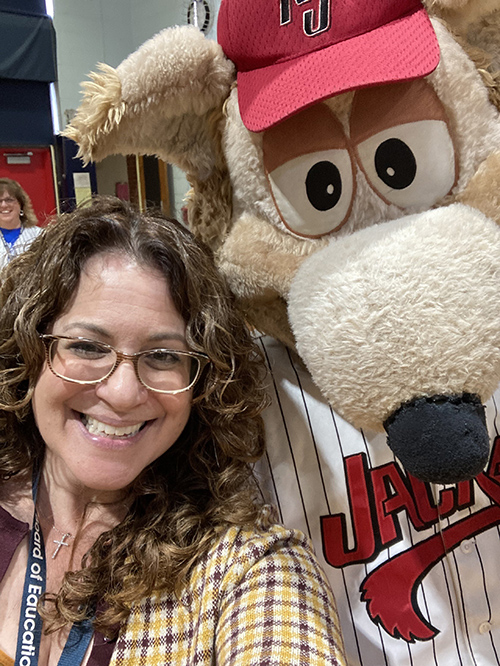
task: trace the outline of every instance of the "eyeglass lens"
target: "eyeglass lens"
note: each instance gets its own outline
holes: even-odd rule
[[[0,204],[4,203],[8,205],[11,205],[16,202],[16,199],[11,197],[7,197],[5,198],[0,198]]]
[[[115,366],[118,356],[114,349],[89,340],[67,339],[56,339],[51,342],[49,349],[49,358],[51,367],[56,374],[62,378],[83,382],[99,382],[108,376]],[[144,353],[137,357],[136,364],[136,371],[142,383],[153,390],[166,391],[176,391],[188,388],[197,376],[199,369],[199,359],[186,353],[161,349]]]

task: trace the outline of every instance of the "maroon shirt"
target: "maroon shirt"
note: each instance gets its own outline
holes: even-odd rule
[[[7,512],[4,508],[0,507],[0,582],[2,581],[17,548],[23,539],[29,532],[29,524],[16,519]],[[94,632],[94,642],[87,666],[108,666],[115,646],[115,641],[108,641],[100,632]]]

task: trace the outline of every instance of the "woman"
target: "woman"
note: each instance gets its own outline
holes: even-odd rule
[[[1,528],[4,535],[0,549],[0,650],[20,664],[56,665],[63,651],[68,664],[277,665],[343,663],[341,639],[331,592],[302,534],[273,525],[267,508],[260,505],[250,466],[264,451],[259,413],[265,404],[260,364],[246,326],[233,307],[231,298],[208,253],[183,227],[160,216],[134,213],[124,202],[100,199],[49,226],[27,251],[6,267],[0,292],[0,410]],[[43,633],[38,640],[36,620],[43,620]]]
[[[0,267],[6,264],[15,256],[25,250],[42,229],[36,226],[38,222],[28,195],[18,182],[7,178],[0,178]]]

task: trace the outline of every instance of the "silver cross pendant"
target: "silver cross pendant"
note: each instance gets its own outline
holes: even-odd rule
[[[61,540],[53,540],[53,543],[57,544],[57,546],[55,550],[52,555],[52,560],[53,558],[54,560],[62,546],[69,546],[69,543],[66,543],[65,539],[71,537],[71,533],[65,533],[61,536]]]

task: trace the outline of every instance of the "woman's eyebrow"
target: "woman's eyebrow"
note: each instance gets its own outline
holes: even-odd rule
[[[112,336],[106,329],[96,324],[89,322],[71,322],[63,327],[63,333],[66,333],[76,328],[98,336],[102,338],[110,339]],[[148,336],[148,342],[154,343],[157,342],[174,340],[186,344],[186,340],[185,336],[179,333],[171,331],[160,331]]]
[[[108,331],[100,326],[89,322],[73,321],[66,324],[63,328],[64,333],[76,328],[84,330],[102,337],[111,337]]]
[[[164,340],[175,340],[186,344],[186,340],[185,336],[179,333],[166,331],[161,333],[156,333],[148,337],[148,340],[152,342],[158,342]]]

